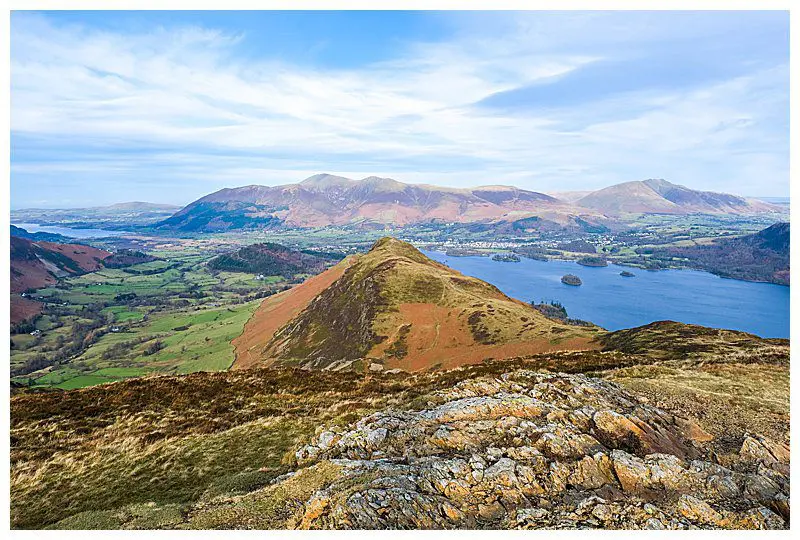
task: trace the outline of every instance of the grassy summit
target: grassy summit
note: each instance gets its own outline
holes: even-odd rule
[[[330,270],[341,275],[315,294],[303,307],[272,333],[258,335],[259,317],[272,318],[282,302],[290,305],[305,290],[287,291],[281,299],[270,299],[267,309],[259,310],[245,329],[245,340],[259,340],[263,345],[258,354],[264,363],[299,364],[306,367],[355,370],[399,368],[410,371],[439,367],[446,368],[496,358],[551,351],[594,348],[590,342],[601,330],[594,326],[578,328],[548,318],[527,304],[508,297],[493,285],[464,275],[428,258],[410,244],[388,237],[377,241],[368,253],[346,260]]]

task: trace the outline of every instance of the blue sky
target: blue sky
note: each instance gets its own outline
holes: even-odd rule
[[[461,187],[503,183],[544,192],[594,189],[625,181],[659,177],[695,188],[758,196],[788,196],[789,19],[783,12],[14,12],[11,23],[11,207],[74,207],[137,200],[182,204],[220,188],[240,185],[293,183],[321,171],[359,178],[375,174],[403,180]]]

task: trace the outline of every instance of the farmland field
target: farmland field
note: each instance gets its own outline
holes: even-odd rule
[[[217,371],[229,368],[234,359],[231,340],[240,334],[244,325],[262,298],[279,291],[304,277],[299,275],[292,281],[280,276],[256,276],[244,273],[211,271],[204,264],[214,253],[203,255],[166,249],[156,252],[160,259],[123,268],[105,269],[79,276],[60,279],[55,285],[32,292],[30,297],[45,304],[45,313],[28,328],[12,334],[11,360],[12,382],[17,385],[38,388],[72,389],[157,373],[181,374],[202,371]]]

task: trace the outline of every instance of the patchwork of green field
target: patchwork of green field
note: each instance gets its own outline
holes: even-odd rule
[[[262,280],[251,274],[228,272],[213,273],[182,256],[180,263],[172,261],[155,261],[132,266],[125,269],[108,269],[63,280],[55,286],[36,291],[34,296],[38,299],[66,306],[82,306],[99,303],[119,303],[127,301],[121,296],[134,295],[138,298],[162,298],[166,295],[182,295],[191,300],[199,290],[205,292],[214,289],[215,302],[226,301],[231,298],[230,292],[236,293],[246,290],[254,290],[286,280],[280,276],[266,276]],[[120,315],[118,320],[135,319],[138,315]],[[120,309],[116,312],[120,314],[125,310]]]
[[[80,355],[66,364],[52,367],[12,379],[34,387],[53,387],[67,390],[156,373],[184,374],[201,371],[220,371],[229,368],[235,358],[231,340],[238,336],[260,301],[256,300],[236,306],[169,313],[151,313],[146,319],[128,327],[123,331],[106,333]]]
[[[266,276],[262,279],[257,279],[254,275],[244,273],[223,271],[218,273],[218,277],[222,284],[227,287],[238,288],[252,288],[255,283],[272,284],[284,281],[283,276]]]
[[[120,269],[109,269],[61,280],[54,286],[36,291],[32,296],[46,303],[45,314],[31,327],[11,336],[11,381],[25,386],[71,389],[155,373],[185,373],[226,370],[233,362],[233,349],[230,342],[241,333],[244,325],[263,297],[278,291],[288,283],[282,276],[258,276],[244,273],[211,271],[204,264],[214,253],[193,252],[176,254],[168,251],[156,254],[164,259]]]
[[[143,263],[130,267],[124,268],[123,271],[127,273],[136,273],[153,272],[164,271],[176,265],[176,262],[164,260],[157,260],[149,262]]]
[[[157,296],[162,294],[166,291],[184,291],[188,289],[188,284],[183,281],[181,272],[175,269],[156,274],[148,275],[136,275],[126,274],[117,270],[106,270],[67,280],[57,286],[37,291],[36,295],[55,302],[65,302],[69,305],[83,305],[100,302],[109,302],[114,300],[117,295],[134,293],[138,296]]]

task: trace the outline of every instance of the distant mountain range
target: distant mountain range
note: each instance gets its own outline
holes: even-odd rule
[[[719,214],[753,214],[786,212],[784,208],[759,200],[718,193],[697,191],[662,180],[629,182],[592,192],[562,198],[509,186],[488,186],[460,189],[420,184],[405,184],[389,178],[369,177],[358,180],[320,173],[299,183],[272,187],[256,185],[223,189],[201,198],[155,225],[160,229],[207,232],[284,226],[311,227],[365,223],[401,226],[432,221],[467,223],[516,223],[533,217],[559,227],[602,227],[610,221],[629,214],[643,213],[688,214],[696,213]]]
[[[138,214],[145,213],[150,213],[173,212],[181,208],[180,205],[166,204],[136,201],[125,202],[117,203],[105,206],[98,206],[78,208],[48,209],[43,209],[35,208],[12,210],[12,213],[21,213],[34,211],[39,212],[45,211],[58,214],[65,213],[78,213],[105,214],[134,213]]]
[[[247,324],[242,335],[234,340],[236,354],[235,369],[282,364],[311,368],[358,371],[399,369],[414,371],[479,363],[489,358],[503,358],[559,350],[579,350],[596,348],[592,341],[602,330],[595,326],[576,326],[548,318],[529,304],[510,298],[488,283],[462,274],[428,258],[411,245],[392,238],[384,238],[376,243],[368,253],[349,257],[337,265],[293,288],[266,299]]]
[[[507,220],[535,215],[560,221],[575,211],[563,202],[544,194],[506,186],[488,186],[471,189],[458,189],[427,185],[406,184],[387,178],[370,177],[358,180],[320,173],[299,183],[273,187],[257,185],[219,190],[190,204],[170,218],[160,222],[159,227],[189,231],[207,231],[286,225],[304,227],[339,225],[361,222],[402,225],[435,220],[446,222],[470,222]]]
[[[116,223],[152,223],[166,218],[180,210],[181,206],[135,201],[119,203],[107,206],[80,208],[52,209],[20,209],[11,211],[12,222],[20,223],[55,224],[70,224],[77,226],[90,222],[95,226],[101,223],[112,226]]]

